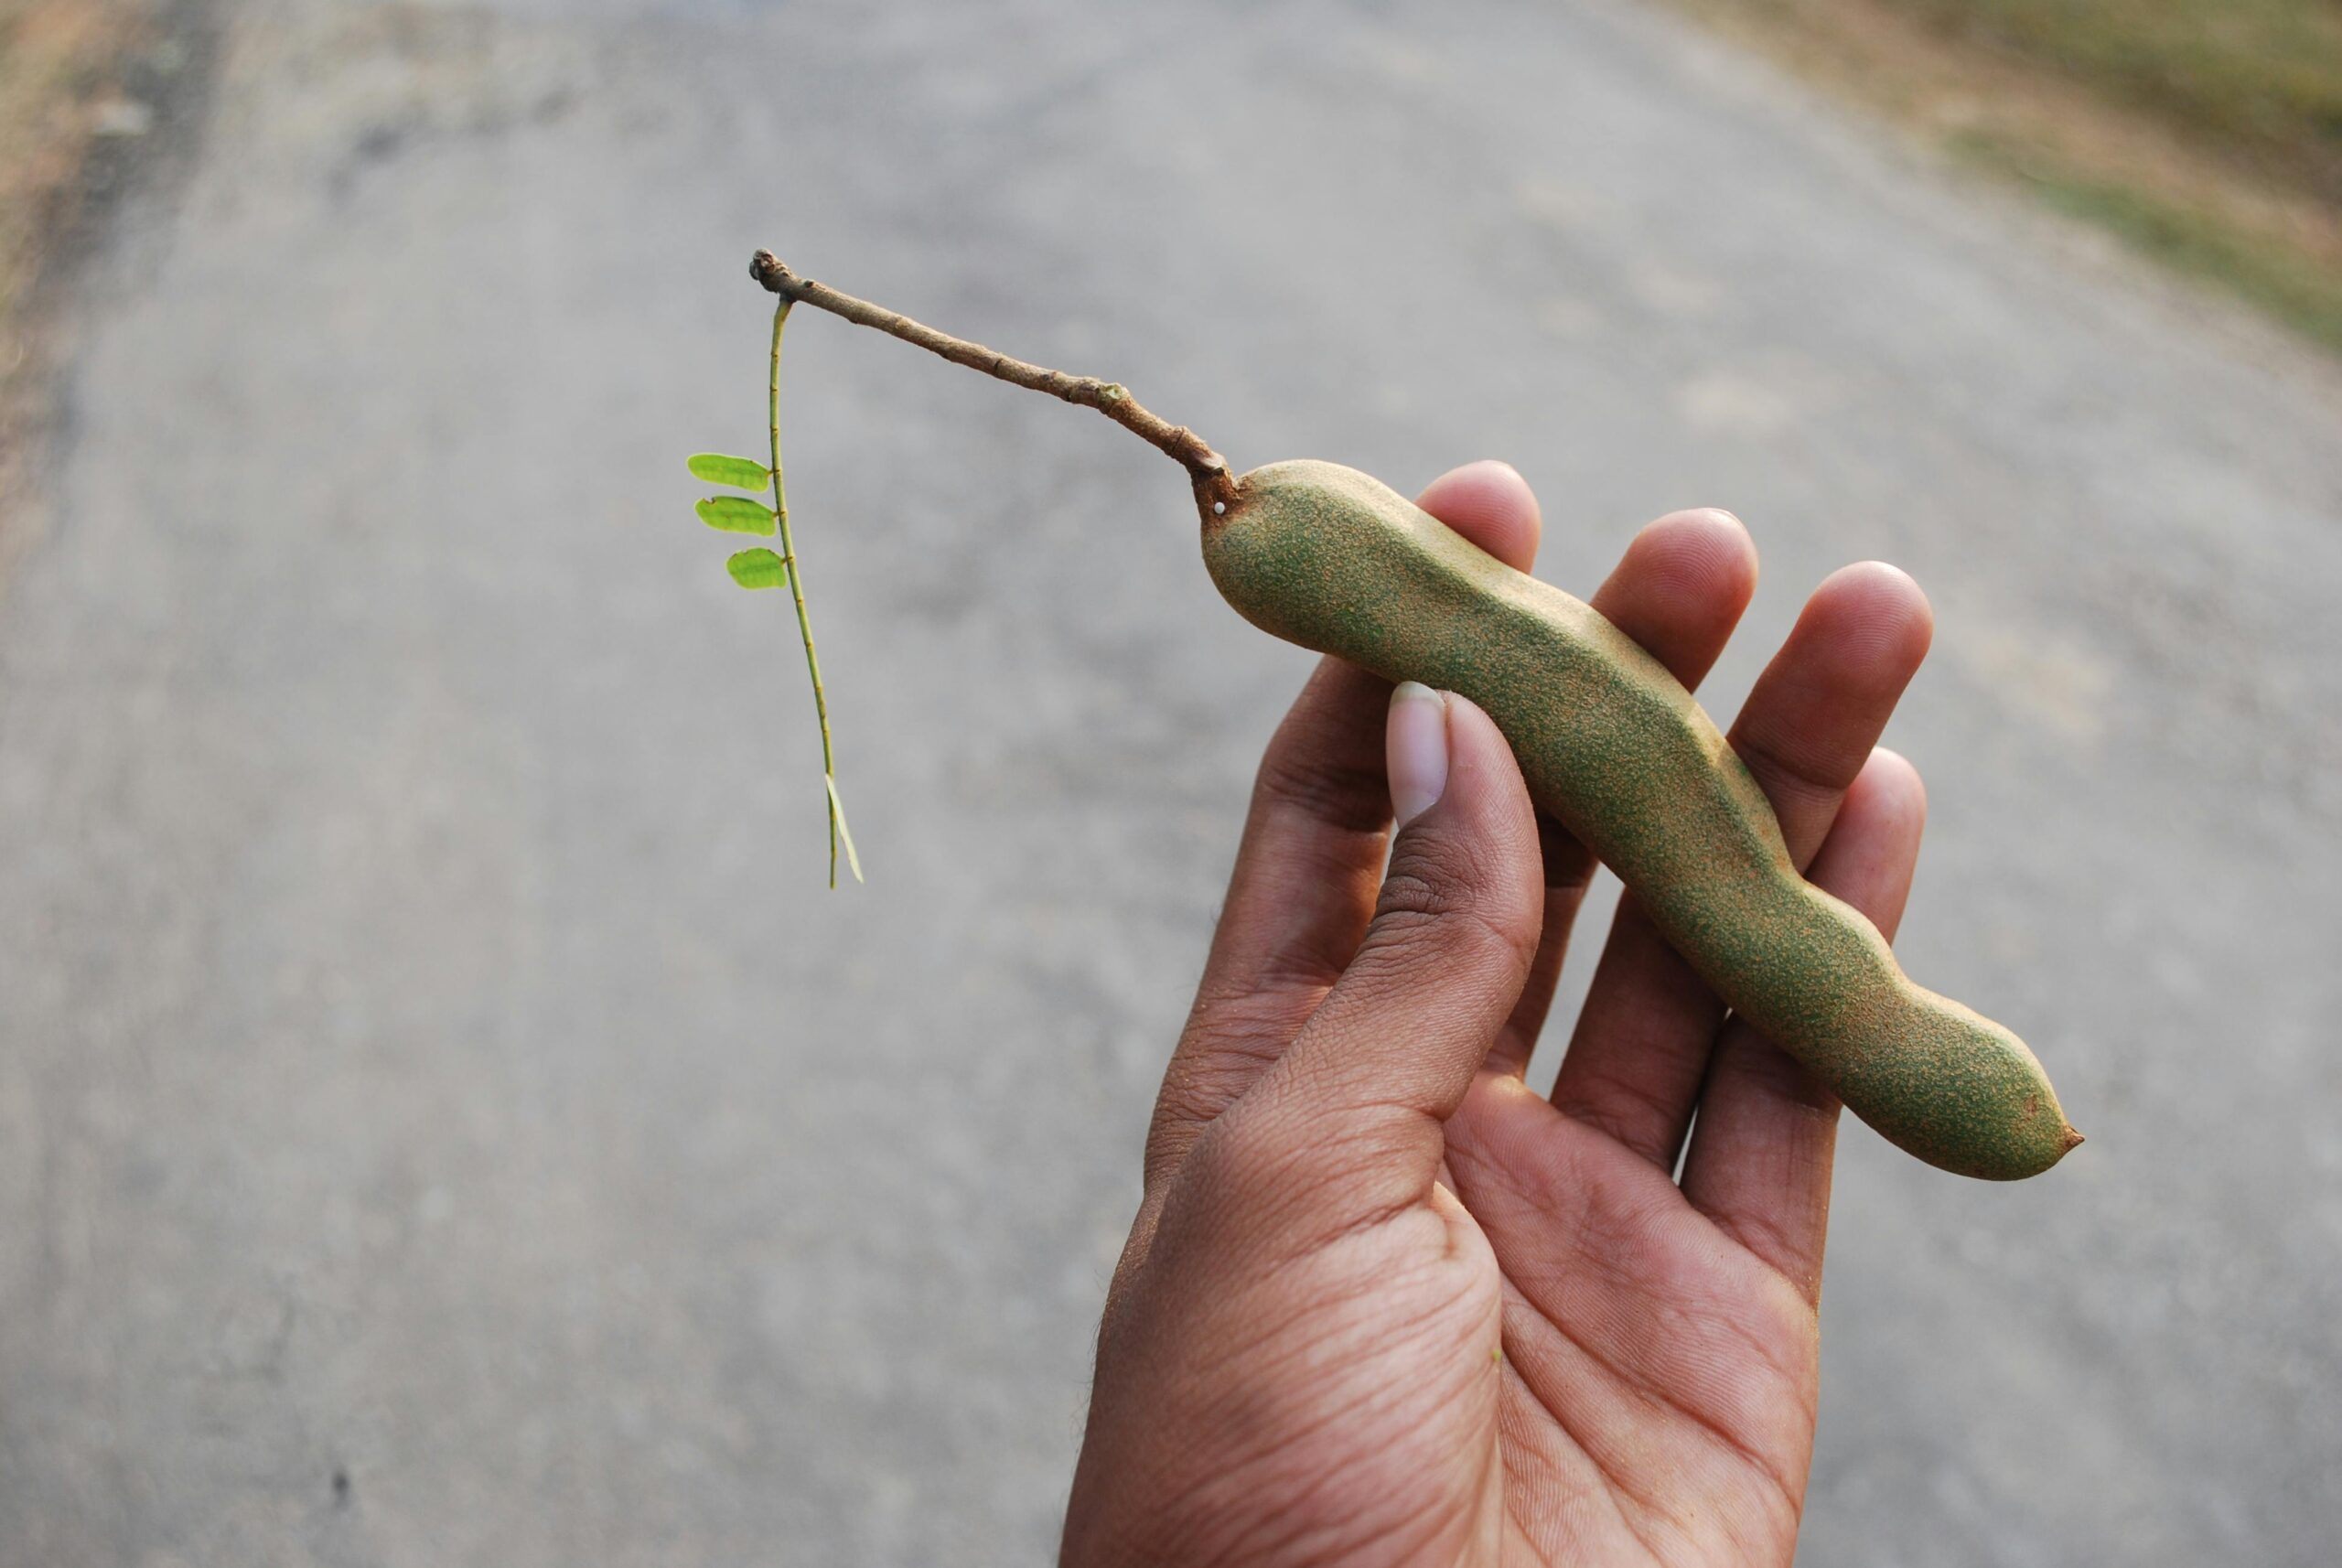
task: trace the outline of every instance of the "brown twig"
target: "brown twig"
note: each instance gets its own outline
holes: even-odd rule
[[[751,276],[769,292],[887,333],[951,360],[1011,383],[1095,409],[1185,466],[1200,491],[1223,503],[1233,499],[1236,489],[1225,460],[1191,429],[1173,424],[1142,406],[1121,384],[1067,373],[1022,361],[976,343],[954,338],[900,315],[797,274],[768,251],[758,250],[751,260]]]

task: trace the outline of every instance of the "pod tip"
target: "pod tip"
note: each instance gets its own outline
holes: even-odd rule
[[[2069,1124],[2064,1129],[2063,1139],[2063,1152],[2069,1152],[2086,1141],[2084,1135]]]

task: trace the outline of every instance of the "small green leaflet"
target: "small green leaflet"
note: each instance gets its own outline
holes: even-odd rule
[[[760,503],[742,497],[713,497],[699,501],[695,508],[697,514],[708,526],[725,532],[771,537],[777,531],[775,512]]]
[[[769,549],[757,547],[742,551],[730,556],[727,561],[727,569],[735,582],[744,588],[758,589],[786,586],[788,574],[785,561]]]
[[[686,460],[690,474],[704,482],[761,491],[771,483],[771,472],[765,466],[752,459],[713,453],[701,453],[691,456]]]

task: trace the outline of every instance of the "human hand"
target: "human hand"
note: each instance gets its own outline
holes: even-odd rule
[[[1838,1106],[1825,1090],[1725,1012],[1626,898],[1548,1101],[1523,1084],[1593,861],[1558,825],[1536,816],[1502,736],[1469,702],[1383,682],[1330,659],[1318,667],[1264,756],[1230,888],[1190,1019],[1170,1063],[1145,1148],[1144,1200],[1110,1293],[1062,1550],[1065,1563],[1789,1563],[1810,1464],[1818,1382],[1817,1303]],[[1767,790],[1798,864],[1891,936],[1907,892],[1926,809],[1918,774],[1874,743],[1928,647],[1930,612],[1909,577],[1873,563],[1826,579],[1750,694],[1730,738]],[[1692,510],[1646,527],[1592,603],[1692,687],[1715,660],[1754,590],[1755,552],[1736,519]],[[1510,467],[1483,462],[1435,480],[1421,504],[1499,557],[1527,570],[1540,532],[1536,502]]]

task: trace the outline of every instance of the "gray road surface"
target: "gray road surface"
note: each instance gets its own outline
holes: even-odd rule
[[[1613,0],[1425,5],[255,4],[228,6],[193,156],[125,205],[79,278],[60,431],[0,628],[0,1564],[1013,1563],[1049,1552],[1078,1430],[1094,1313],[1135,1192],[1135,1142],[1212,918],[1253,758],[1305,661],[1239,624],[1204,581],[1176,473],[1109,426],[819,317],[792,329],[786,436],[867,890],[823,895],[813,735],[783,607],[730,587],[680,456],[760,439],[764,309],[743,260],[768,242],[810,272],[1036,358],[1119,376],[1245,463],[1307,453],[1409,484],[1477,454],[1514,458],[1546,498],[1549,577],[1584,590],[1646,517],[1695,501],[1738,509],[1767,563],[1748,632],[1709,693],[1727,710],[1821,573],[1872,554],[1911,567],[1939,607],[1939,649],[1889,736],[1926,769],[1936,806],[1906,961],[2028,1035],[2093,1141],[2052,1178],[2008,1189],[1946,1178],[1849,1131],[1826,1311],[1827,1389],[1804,1552],[1812,1565],[2327,1563],[2342,1520],[2342,375],[1990,193],[1963,188],[1729,50]]]

